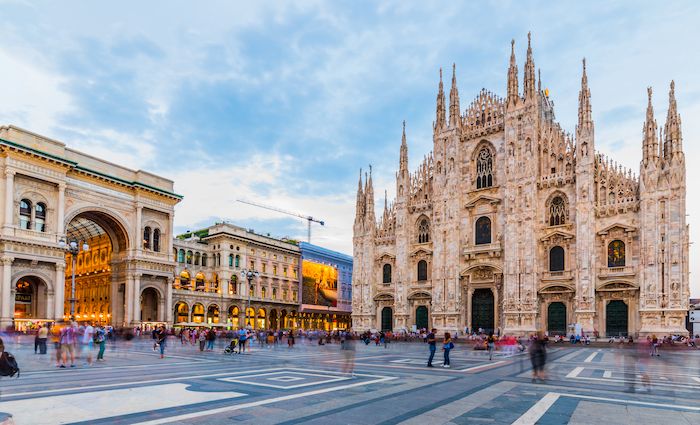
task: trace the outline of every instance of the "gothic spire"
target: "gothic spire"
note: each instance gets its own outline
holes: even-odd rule
[[[362,185],[362,169],[360,169],[359,175],[358,188],[356,198],[356,210],[355,221],[358,222],[362,221],[365,211],[364,204],[364,200],[365,196]]]
[[[404,119],[403,124],[402,137],[402,141],[400,149],[400,174],[408,173],[408,151],[406,139],[406,125]]]
[[[528,43],[527,54],[524,73],[524,99],[535,99],[535,67],[533,58],[532,54],[531,41],[531,35],[528,31]]]
[[[507,101],[507,105],[516,105],[519,97],[518,88],[518,71],[514,49],[514,38],[511,42],[511,50],[510,63],[508,71]]]
[[[453,62],[453,68],[452,83],[450,95],[450,107],[449,114],[450,112],[449,123],[450,127],[455,127],[459,125],[460,119],[460,114],[459,95],[457,87],[456,76],[456,66]]]
[[[366,187],[365,194],[365,203],[367,222],[369,224],[372,226],[376,225],[374,209],[374,195],[372,177],[372,167],[370,164],[369,169],[369,174]]]
[[[643,156],[643,160],[645,164],[650,160],[658,157],[657,123],[654,117],[654,113],[652,103],[652,87],[647,87],[648,97],[648,102],[644,127]]]
[[[675,83],[672,79],[670,86],[669,97],[669,106],[664,130],[665,134],[664,152],[664,156],[668,157],[677,153],[682,152],[682,144],[681,121],[680,115],[678,114],[675,93]]]
[[[446,124],[445,96],[444,94],[442,74],[442,68],[440,68],[439,75],[440,73],[439,88],[436,101],[436,119],[435,126],[434,130],[436,131],[444,129]]]
[[[581,83],[581,87],[579,95],[578,120],[577,133],[581,135],[585,132],[592,132],[593,128],[590,95],[588,84],[586,69],[586,62],[584,57],[583,62],[583,69]]]

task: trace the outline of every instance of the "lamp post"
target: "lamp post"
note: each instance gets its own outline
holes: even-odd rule
[[[241,277],[247,279],[248,285],[248,298],[247,307],[245,312],[246,318],[246,325],[250,327],[250,320],[248,316],[248,312],[250,308],[251,296],[251,285],[253,278],[259,277],[260,273],[254,270],[249,270],[243,269],[241,272]]]
[[[75,280],[76,258],[80,251],[80,245],[78,240],[73,238],[67,243],[63,237],[59,241],[59,246],[66,251],[71,254],[72,265],[71,270],[71,293],[69,301],[70,301],[70,320],[75,321],[75,306],[76,300],[75,296],[76,288]],[[87,242],[83,241],[82,248],[83,251],[88,251],[89,249]]]

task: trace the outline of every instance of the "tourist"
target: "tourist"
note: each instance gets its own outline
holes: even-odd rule
[[[212,328],[210,328],[207,333],[207,351],[213,351],[216,338],[216,331]]]
[[[247,333],[246,329],[242,328],[238,331],[239,341],[239,353],[241,353],[245,352],[246,347]]]
[[[533,373],[532,382],[534,383],[538,379],[544,381],[545,378],[544,373],[544,368],[546,360],[546,341],[542,332],[540,331],[536,337],[530,342],[529,351],[531,361],[533,369]]]
[[[47,325],[41,325],[37,333],[38,342],[39,350],[39,354],[47,354],[47,345],[48,329]]]
[[[157,337],[157,344],[159,345],[160,351],[160,358],[163,359],[164,357],[165,345],[166,347],[167,332],[164,325],[161,325],[160,329],[158,330]]]
[[[104,361],[104,354],[106,346],[106,332],[103,326],[98,326],[95,332],[95,340],[98,345],[99,349],[96,361]]]
[[[660,356],[659,352],[658,351],[659,341],[656,335],[654,333],[651,338],[650,356]]]
[[[207,339],[206,333],[203,329],[199,329],[198,331],[198,335],[199,347],[200,352],[204,352],[205,346]]]
[[[492,361],[493,355],[495,348],[495,342],[496,340],[492,331],[490,331],[488,336],[487,339],[487,345],[489,356],[489,360]]]
[[[435,335],[436,329],[433,328],[427,335],[427,336],[426,340],[429,346],[429,353],[430,353],[427,365],[427,367],[433,367],[432,363],[436,350],[436,339]]]
[[[69,324],[60,330],[59,340],[61,351],[61,361],[60,368],[66,368],[67,359],[70,358],[70,367],[75,367],[75,346],[77,342],[77,324],[74,322],[70,322]]]
[[[449,332],[445,332],[444,336],[443,349],[444,358],[444,362],[442,366],[444,368],[450,368],[450,360],[449,356],[450,350],[454,348],[454,345],[452,341],[451,336]]]
[[[288,336],[288,347],[292,349],[295,343],[295,338],[294,331],[292,330],[290,330]]]
[[[89,323],[84,327],[83,332],[81,339],[81,352],[86,352],[87,354],[86,358],[88,367],[92,365],[92,351],[93,347],[94,327]]]

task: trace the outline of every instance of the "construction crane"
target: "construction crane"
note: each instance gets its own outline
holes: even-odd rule
[[[311,216],[301,214],[288,211],[282,209],[261,204],[241,199],[237,199],[236,201],[242,203],[277,212],[301,218],[307,220],[307,242],[311,243],[310,242],[311,238],[311,223],[314,222],[319,224],[324,227],[326,221],[317,219]]]

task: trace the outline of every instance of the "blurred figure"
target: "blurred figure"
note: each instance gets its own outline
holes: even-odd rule
[[[530,342],[529,351],[533,372],[532,382],[535,383],[537,379],[545,381],[544,368],[546,361],[546,342],[542,331],[539,331],[536,338]]]
[[[490,331],[488,336],[487,339],[487,347],[489,355],[489,360],[492,361],[494,350],[495,352],[495,342],[496,340],[492,331]]]
[[[39,350],[39,354],[43,355],[47,354],[47,347],[48,329],[47,325],[43,324],[45,325],[41,325],[37,333],[38,344]]]
[[[656,335],[654,333],[651,338],[650,345],[651,343],[650,350],[650,356],[660,356],[659,352],[658,351],[659,341]]]
[[[70,359],[70,367],[75,367],[75,355],[77,340],[77,325],[73,320],[68,325],[62,328],[59,335],[59,340],[61,351],[61,361],[60,368],[65,368],[69,357]]]
[[[159,345],[160,353],[160,358],[163,359],[166,345],[167,333],[167,332],[164,325],[161,325],[161,326],[156,335],[157,335],[157,344]]]
[[[443,368],[450,368],[450,360],[449,356],[450,352],[454,347],[454,345],[452,341],[451,336],[449,332],[445,332],[444,337],[443,349],[444,359]]]
[[[88,366],[92,366],[92,356],[94,332],[94,328],[89,322],[83,330],[83,333],[81,339],[81,351],[86,353],[86,359]]]
[[[354,341],[351,336],[349,332],[343,331],[340,336],[341,351],[343,354],[343,358],[344,360],[342,370],[343,373],[349,374],[354,377],[354,370],[355,350]]]
[[[96,361],[104,361],[104,354],[106,346],[106,332],[103,326],[99,325],[97,328],[95,335],[95,339],[98,345],[99,349]]]

